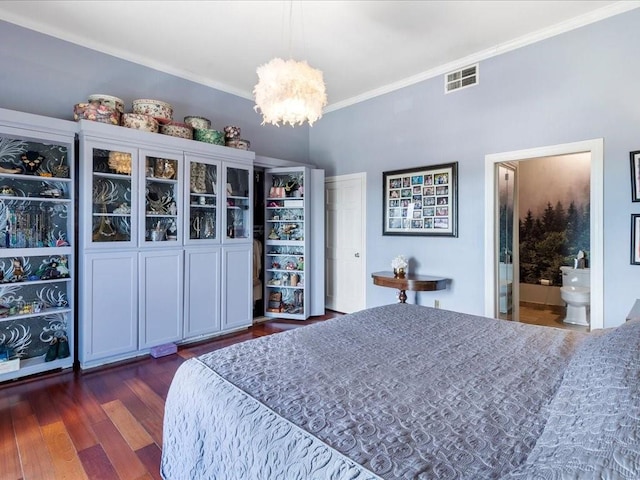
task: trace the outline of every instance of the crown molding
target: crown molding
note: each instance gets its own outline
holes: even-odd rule
[[[327,106],[322,113],[328,113],[389,93],[464,67],[532,44],[573,30],[640,7],[640,1],[634,0],[632,1],[621,1],[549,27],[487,49],[454,61],[387,85]]]
[[[330,104],[322,112],[329,113],[398,90],[452,71],[520,48],[640,7],[640,0],[623,0],[555,25],[495,46],[482,51],[361,94],[342,101]],[[114,48],[99,42],[92,42],[66,29],[51,27],[24,17],[5,12],[0,10],[0,19],[59,39],[165,73],[211,88],[249,100],[253,100],[253,93],[224,84],[213,82],[209,79],[171,66],[128,51]]]

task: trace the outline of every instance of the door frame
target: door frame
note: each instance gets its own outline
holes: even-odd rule
[[[588,152],[591,156],[590,167],[590,249],[591,313],[590,330],[604,329],[604,250],[603,197],[604,185],[603,158],[604,142],[602,138],[589,140],[486,155],[485,160],[485,230],[484,234],[485,254],[485,266],[484,270],[485,286],[484,315],[490,317],[496,317],[495,289],[497,273],[495,238],[496,227],[495,217],[497,186],[495,179],[495,164],[544,157]]]
[[[360,217],[362,236],[362,241],[360,246],[361,270],[360,274],[363,279],[361,295],[362,301],[362,307],[366,308],[367,303],[366,294],[366,267],[367,263],[366,256],[366,214],[367,210],[366,201],[366,172],[360,172],[356,173],[337,176],[325,177],[325,193],[327,184],[331,183],[336,184],[343,181],[360,180],[360,187],[362,211]],[[327,259],[325,254],[325,279],[329,278],[328,274]],[[325,252],[326,250],[326,242],[325,244]]]
[[[519,256],[519,230],[518,226],[519,214],[519,189],[518,185],[519,179],[519,175],[518,171],[519,167],[518,162],[500,162],[494,164],[496,179],[496,184],[499,184],[499,165],[507,169],[512,173],[514,182],[513,193],[512,232],[512,288],[511,298],[512,302],[512,319],[519,319],[519,307],[520,297],[519,288],[515,287],[520,284],[519,267],[520,263]],[[496,222],[495,238],[499,238],[500,230],[500,226],[499,222],[500,214],[499,209],[500,205],[498,188],[496,188],[496,201],[494,221]],[[496,317],[499,318],[499,299],[496,295]],[[499,275],[496,275],[496,284],[495,288],[499,288]]]

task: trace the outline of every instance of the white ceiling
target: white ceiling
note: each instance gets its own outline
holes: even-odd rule
[[[277,56],[305,61],[324,72],[330,111],[467,65],[488,57],[607,17],[640,6],[639,1],[397,1],[145,1],[5,1],[0,1],[0,19],[247,98],[252,98],[252,91],[257,80],[256,67]]]

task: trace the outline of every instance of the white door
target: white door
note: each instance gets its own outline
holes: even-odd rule
[[[335,177],[328,177],[325,182],[326,224],[325,232],[326,266],[325,284],[326,296],[326,308],[340,312],[349,313],[364,309],[366,304],[365,291],[366,281],[365,262],[366,173],[355,174]]]

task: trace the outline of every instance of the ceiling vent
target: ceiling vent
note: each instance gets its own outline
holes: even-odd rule
[[[459,70],[449,73],[445,75],[445,93],[447,93],[478,84],[478,64],[465,67]]]

